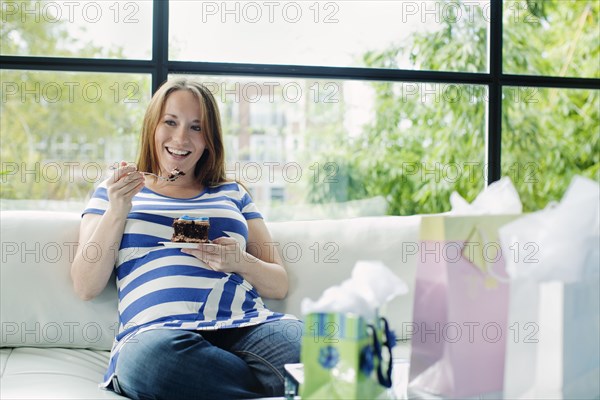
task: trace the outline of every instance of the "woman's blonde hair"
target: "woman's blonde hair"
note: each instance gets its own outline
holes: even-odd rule
[[[223,140],[219,110],[215,99],[211,92],[205,86],[198,82],[184,78],[179,78],[164,82],[153,96],[147,109],[144,118],[141,134],[140,150],[137,162],[138,170],[160,174],[165,172],[160,170],[155,142],[155,132],[163,113],[167,98],[174,92],[180,90],[186,90],[193,94],[199,101],[201,110],[201,132],[203,132],[206,144],[206,149],[197,163],[194,172],[196,180],[206,186],[212,186],[227,181],[225,171],[225,160]]]

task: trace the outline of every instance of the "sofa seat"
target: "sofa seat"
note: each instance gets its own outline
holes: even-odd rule
[[[88,350],[84,349],[52,348],[19,347],[21,348],[0,348],[0,365],[1,377],[0,398],[5,399],[125,399],[113,392],[100,389],[98,384],[102,379],[109,357],[109,351]]]

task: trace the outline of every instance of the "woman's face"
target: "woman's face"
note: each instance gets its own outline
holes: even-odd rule
[[[166,101],[163,113],[155,130],[155,145],[162,176],[176,168],[185,173],[187,179],[193,178],[196,164],[202,155],[206,147],[205,136],[208,132],[201,132],[202,115],[199,100],[188,90],[177,90],[169,95]]]

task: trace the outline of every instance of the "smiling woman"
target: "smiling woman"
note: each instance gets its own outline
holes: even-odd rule
[[[210,92],[200,84],[184,78],[165,82],[152,98],[144,119],[138,165],[122,162],[109,179],[99,185],[83,213],[78,250],[71,269],[75,290],[82,299],[91,299],[103,290],[116,266],[120,325],[103,386],[132,398],[243,398],[283,395],[283,365],[299,360],[299,338],[289,338],[282,333],[292,325],[300,332],[301,324],[294,316],[273,312],[266,308],[261,296],[280,299],[286,295],[288,288],[287,273],[278,254],[268,251],[272,240],[260,213],[243,186],[225,178],[223,142],[218,109]],[[210,244],[201,243],[191,249],[180,249],[162,245],[172,239],[172,221],[184,214],[193,217],[209,217],[211,221],[208,237]],[[141,170],[163,175],[176,168],[181,176],[175,181],[164,181],[145,175]],[[91,261],[82,253],[87,244],[93,244],[102,250],[98,259]],[[182,364],[188,366],[184,372],[173,368]],[[157,366],[151,370],[146,367],[151,364]]]
[[[190,192],[196,190],[196,194],[205,186],[226,182],[224,160],[224,152],[219,110],[213,96],[205,86],[182,79],[169,81],[160,88],[151,101],[143,125],[140,153],[137,164],[139,169],[161,175],[176,168],[186,175],[177,181],[181,188],[185,187]],[[156,183],[149,182],[151,187]],[[172,190],[172,186],[166,190]]]
[[[162,175],[177,168],[184,175],[173,183],[162,182],[152,178],[147,179],[146,186],[157,192],[178,190],[174,186],[179,186],[190,192],[195,190],[197,195],[205,185],[202,179],[197,179],[195,175],[196,163],[205,155],[206,145],[205,132],[202,132],[200,123],[201,117],[201,110],[200,103],[197,97],[189,91],[183,90],[178,90],[171,93],[165,102],[163,111],[154,132],[154,159],[152,163],[158,167],[157,174]],[[200,163],[205,163],[207,157]],[[145,164],[140,159],[140,165]],[[214,154],[214,150],[210,153]]]

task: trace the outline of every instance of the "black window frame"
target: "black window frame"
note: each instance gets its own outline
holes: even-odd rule
[[[502,105],[502,91],[504,87],[526,87],[588,89],[600,89],[600,79],[592,78],[543,76],[515,74],[504,74],[503,69],[503,0],[490,0],[489,73],[366,68],[356,67],[335,67],[292,65],[172,61],[168,60],[169,48],[169,0],[153,0],[152,60],[96,59],[80,58],[17,56],[0,55],[0,69],[9,69],[51,71],[125,73],[151,74],[153,94],[162,83],[167,80],[169,74],[194,74],[205,75],[250,76],[376,81],[433,83],[480,85],[487,86],[489,95],[487,129],[487,143],[486,156],[488,167],[487,184],[501,179]]]

